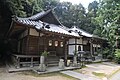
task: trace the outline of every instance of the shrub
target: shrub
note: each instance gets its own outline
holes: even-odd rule
[[[75,57],[76,55],[77,57],[77,50],[74,50],[73,52]]]
[[[120,49],[116,49],[115,52],[115,61],[118,63],[120,63]]]
[[[108,54],[107,59],[112,60],[113,58],[113,56],[112,55],[109,55]]]
[[[45,57],[50,53],[46,51],[45,51],[43,52],[42,52],[41,56],[45,56]]]
[[[109,56],[110,50],[108,48],[104,48],[103,51],[103,53],[102,54],[104,59],[108,58]]]

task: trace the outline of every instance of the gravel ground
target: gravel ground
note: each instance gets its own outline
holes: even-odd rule
[[[59,73],[55,73],[40,75],[35,74],[37,73],[27,72],[19,72],[9,73],[7,72],[5,67],[1,67],[0,70],[0,80],[76,80],[76,79],[66,76],[63,75]]]
[[[90,64],[86,65],[87,67],[80,69],[76,70],[76,71],[84,74],[90,76],[96,76],[92,73],[94,72],[97,73],[103,73],[107,76],[104,76],[109,78],[112,73],[120,69],[120,65],[110,62],[104,62],[102,63]],[[95,77],[101,78],[103,77],[97,76]],[[102,78],[102,80],[103,80],[103,79]],[[105,80],[106,80],[106,79],[105,78]],[[120,79],[119,78],[119,80],[120,80]]]
[[[113,75],[109,80],[120,80],[120,71],[119,71]]]

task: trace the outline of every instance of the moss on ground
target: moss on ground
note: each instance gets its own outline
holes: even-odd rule
[[[60,73],[59,74],[64,77],[70,78],[70,80],[79,80],[75,78],[64,74]]]
[[[92,72],[92,74],[96,76],[102,78],[107,76],[105,75],[107,74],[103,73]]]

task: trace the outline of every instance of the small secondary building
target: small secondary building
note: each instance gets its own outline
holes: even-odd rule
[[[81,34],[79,36],[79,38],[75,38],[69,39],[69,41],[68,48],[69,46],[68,50],[69,49],[68,51],[69,55],[74,55],[74,53],[72,52],[77,51],[84,51],[88,54],[87,55],[86,57],[93,58],[97,57],[98,55],[97,56],[98,52],[97,54],[98,50],[102,50],[104,43],[105,39],[103,39],[99,37],[89,33],[75,26],[72,27],[68,29],[70,31],[68,32],[73,32]]]

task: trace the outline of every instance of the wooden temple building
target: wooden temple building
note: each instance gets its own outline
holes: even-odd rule
[[[50,63],[58,63],[58,62],[60,58],[64,59],[65,63],[67,62],[67,59],[69,59],[69,56],[74,55],[73,52],[73,51],[77,50],[86,51],[90,52],[87,54],[93,55],[96,49],[97,47],[97,49],[101,47],[102,47],[102,39],[97,38],[99,37],[94,37],[93,35],[86,32],[76,27],[66,28],[68,27],[63,26],[53,13],[52,10],[47,10],[49,11],[44,11],[30,17],[26,18],[22,18],[15,16],[13,17],[11,25],[7,35],[11,44],[11,45],[13,56],[16,62],[17,67],[21,67],[20,66],[28,63],[29,64],[32,66],[38,63],[39,65],[39,60],[40,56],[43,51],[48,51],[49,53],[49,55],[47,57],[48,62],[47,60],[48,65]],[[51,59],[51,62],[50,61]]]

